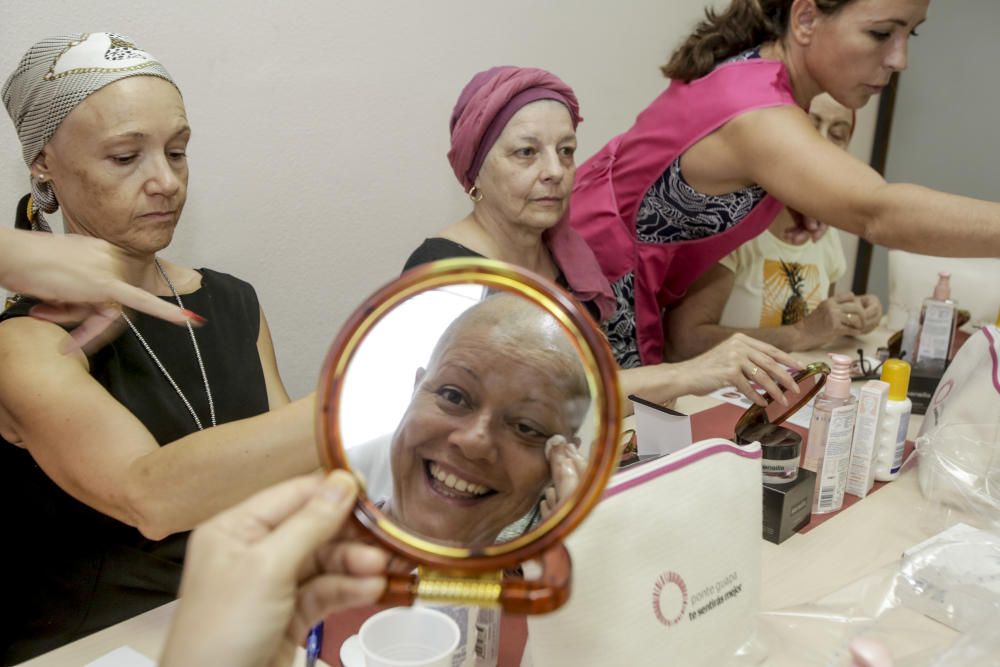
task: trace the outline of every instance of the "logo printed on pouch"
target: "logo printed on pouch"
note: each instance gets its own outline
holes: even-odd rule
[[[652,599],[654,614],[661,624],[668,627],[678,624],[683,618],[688,605],[688,591],[686,583],[680,575],[669,570],[660,575],[655,581]]]

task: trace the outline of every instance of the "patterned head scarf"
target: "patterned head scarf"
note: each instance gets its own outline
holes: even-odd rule
[[[13,122],[22,146],[22,156],[29,168],[52,137],[63,120],[76,106],[94,92],[120,79],[138,75],[157,76],[175,85],[167,70],[151,55],[141,50],[128,38],[115,33],[97,32],[47,38],[33,45],[23,57],[0,91],[0,96]],[[57,210],[58,203],[49,183],[40,183],[32,178],[31,196],[24,212],[19,205],[18,226],[29,226],[34,230],[51,231],[40,212],[51,213]]]
[[[572,89],[556,76],[542,69],[507,66],[499,66],[477,73],[462,91],[450,118],[451,146],[448,157],[457,178],[467,191],[471,188],[488,152],[516,112],[529,103],[546,99],[560,102],[569,110],[574,130],[582,120],[577,99]]]
[[[515,113],[528,104],[541,100],[554,100],[563,104],[569,112],[574,129],[582,120],[577,99],[572,89],[558,77],[542,69],[500,66],[476,74],[463,89],[452,113],[450,121],[451,145],[448,158],[456,177],[467,191],[472,187],[487,154]],[[567,215],[544,233],[543,240],[573,295],[581,301],[594,303],[601,321],[607,321],[614,315],[616,303],[608,281],[604,276],[593,252],[582,237],[570,227]]]

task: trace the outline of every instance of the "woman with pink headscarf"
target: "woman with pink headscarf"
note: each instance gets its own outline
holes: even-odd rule
[[[582,120],[575,94],[562,80],[545,70],[505,66],[477,73],[463,90],[451,116],[451,149],[448,155],[454,173],[473,203],[470,213],[420,245],[406,262],[405,270],[435,260],[453,257],[486,257],[516,264],[557,282],[583,302],[606,330],[616,307],[615,298],[590,247],[568,224],[569,199],[575,176],[576,125]],[[665,404],[684,394],[705,394],[723,386],[735,385],[753,400],[763,403],[741,369],[752,366],[760,371],[753,378],[773,395],[781,395],[778,385],[793,387],[794,383],[782,364],[797,368],[797,362],[776,348],[738,334],[699,357],[678,363],[624,369],[621,374],[623,396],[634,394]]]

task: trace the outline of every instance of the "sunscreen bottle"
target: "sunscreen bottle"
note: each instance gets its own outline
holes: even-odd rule
[[[879,481],[892,481],[898,478],[902,464],[907,433],[912,404],[907,395],[911,367],[906,361],[890,359],[884,362],[881,374],[881,380],[889,384],[889,391],[882,423],[880,427],[879,440],[875,468],[875,479]]]
[[[808,436],[804,467],[816,472],[816,485],[813,498],[813,513],[820,514],[837,511],[842,507],[847,482],[853,434],[857,410],[857,400],[851,393],[850,367],[853,358],[840,354],[831,354],[831,371],[822,393],[815,400]]]

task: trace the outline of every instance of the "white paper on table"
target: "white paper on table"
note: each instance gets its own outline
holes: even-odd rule
[[[743,407],[745,409],[749,408],[754,404],[734,387],[724,387],[711,393],[710,397],[720,401]],[[815,397],[787,419],[785,421],[792,424],[808,429],[810,425]]]
[[[629,399],[633,402],[636,426],[637,452],[639,456],[646,456],[670,454],[692,444],[693,440],[690,416],[645,400],[630,394]]]
[[[85,667],[156,667],[156,662],[128,646],[122,646],[102,656],[96,660],[86,664]]]

